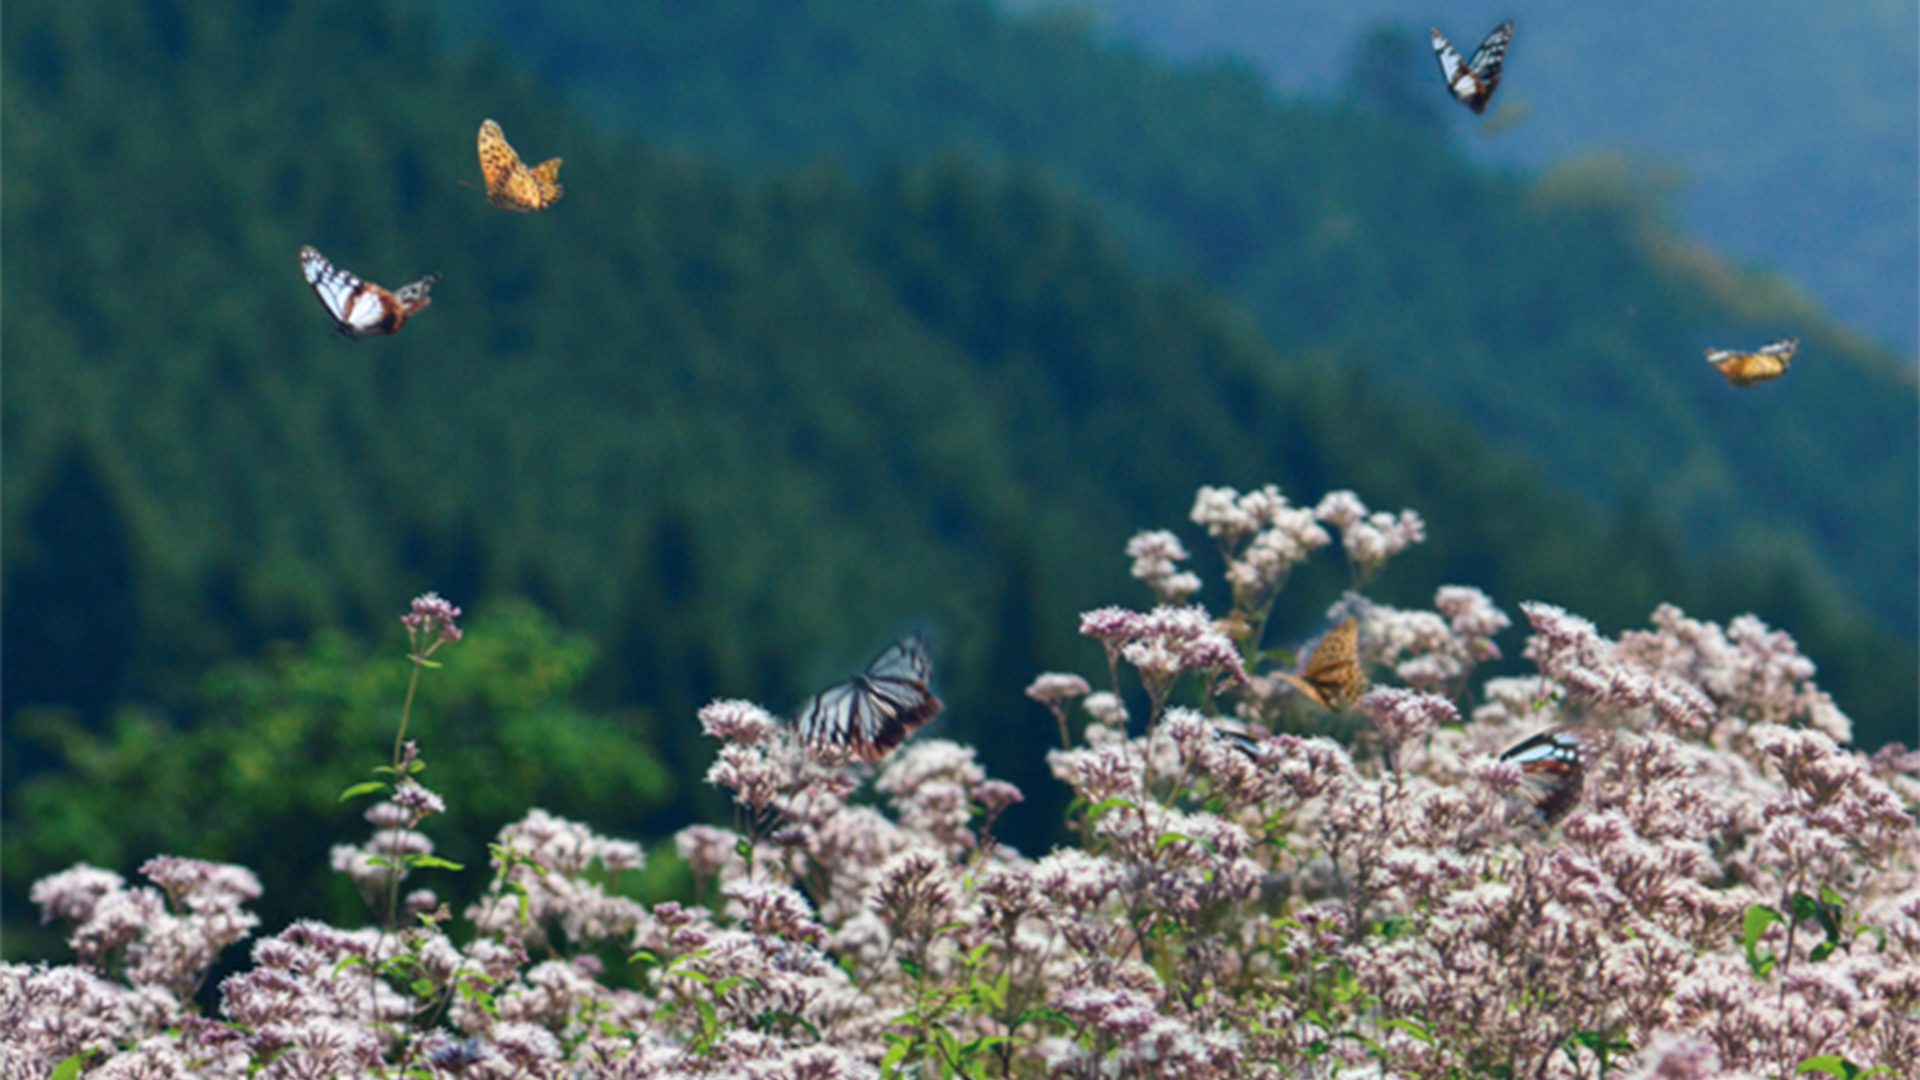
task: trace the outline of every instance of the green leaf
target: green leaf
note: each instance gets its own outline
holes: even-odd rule
[[[1810,1072],[1821,1072],[1843,1080],[1855,1080],[1859,1071],[1857,1067],[1838,1055],[1820,1055],[1805,1059],[1799,1063],[1795,1070],[1795,1075]]]
[[[1810,953],[1810,961],[1817,962],[1824,960],[1833,953],[1837,946],[1833,941],[1825,941],[1814,947]]]
[[[1092,806],[1088,812],[1089,820],[1097,819],[1108,810],[1120,807],[1126,807],[1130,808],[1134,806],[1133,802],[1121,796],[1112,796]]]
[[[1794,892],[1790,898],[1790,903],[1793,913],[1793,921],[1797,923],[1813,919],[1818,911],[1818,903],[1814,897],[1802,892]]]
[[[362,795],[386,790],[388,786],[384,781],[368,781],[350,786],[341,792],[337,801],[344,802]]]
[[[1435,1042],[1435,1038],[1425,1026],[1417,1021],[1409,1018],[1394,1018],[1384,1022],[1381,1026],[1388,1029],[1399,1029],[1405,1031],[1422,1042],[1432,1046]]]
[[[1194,843],[1210,853],[1214,851],[1214,846],[1207,840],[1172,831],[1161,834],[1156,840],[1153,849],[1156,853],[1161,849],[1170,844],[1180,842]]]
[[[87,1051],[70,1055],[59,1062],[49,1075],[49,1080],[75,1080],[87,1059],[94,1055],[94,1051]]]
[[[990,1011],[997,1011],[1004,1007],[1004,998],[993,985],[983,980],[976,979],[969,988],[968,994],[973,1000],[974,1004],[983,1005]]]
[[[1069,1027],[1073,1026],[1073,1020],[1061,1011],[1047,1006],[1033,1006],[1025,1009],[1016,1015],[1011,1026],[1017,1028],[1029,1022],[1041,1020],[1048,1020]]]
[[[642,949],[630,955],[627,961],[631,964],[638,964],[644,969],[650,967],[661,966],[663,962],[659,956],[648,950]]]
[[[1765,978],[1773,968],[1776,958],[1770,950],[1762,952],[1757,946],[1766,929],[1774,923],[1784,921],[1783,916],[1777,911],[1765,905],[1755,904],[1749,906],[1744,913],[1742,925],[1742,941],[1751,970],[1758,977]]]
[[[426,998],[432,995],[435,988],[431,980],[426,978],[417,978],[408,985],[416,997]]]
[[[416,868],[442,869],[454,871],[460,871],[464,869],[463,865],[432,855],[421,854],[409,857],[410,864]]]

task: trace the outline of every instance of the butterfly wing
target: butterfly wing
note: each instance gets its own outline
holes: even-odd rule
[[[552,158],[533,168],[529,173],[537,194],[539,208],[545,208],[560,198],[564,189],[557,181],[557,175],[562,159]]]
[[[900,744],[909,734],[935,717],[944,706],[928,687],[931,676],[931,658],[925,637],[916,633],[886,648],[861,674],[818,693],[798,714],[797,724],[802,742],[816,757],[833,760],[851,757],[866,761],[878,760]]]
[[[903,679],[925,684],[932,678],[930,647],[924,635],[915,633],[892,644],[871,662],[864,673],[870,678]]]
[[[398,324],[389,325],[393,296],[384,289],[334,265],[312,246],[304,246],[299,255],[304,276],[323,306],[334,319],[337,331],[348,337],[359,337],[391,332]]]
[[[501,127],[491,119],[485,119],[480,127],[477,138],[477,150],[480,167],[490,200],[503,189],[513,175],[525,168],[517,154],[505,138]]]
[[[364,283],[356,276],[335,266],[313,247],[303,246],[298,256],[304,277],[328,313],[343,327],[348,326],[348,315],[355,297],[362,292]]]
[[[1523,779],[1521,794],[1532,805],[1541,824],[1551,824],[1567,813],[1577,804],[1583,788],[1587,745],[1580,737],[1563,729],[1550,729],[1520,742],[1500,755],[1500,760],[1513,762],[1521,768]]]
[[[1332,710],[1344,709],[1364,694],[1366,687],[1364,672],[1358,660],[1357,647],[1358,621],[1350,616],[1331,629],[1317,644],[1299,673],[1274,673],[1315,703]]]
[[[1512,39],[1515,27],[1512,20],[1506,20],[1490,32],[1468,62],[1468,66],[1483,85],[1485,94],[1491,95],[1501,75],[1505,53]]]
[[[1514,23],[1509,19],[1496,27],[1483,41],[1470,60],[1463,61],[1455,48],[1436,28],[1430,28],[1430,39],[1450,92],[1477,114],[1484,111],[1500,79],[1505,53],[1514,33]]]
[[[513,211],[527,212],[544,209],[559,198],[562,189],[556,180],[560,159],[551,159],[532,170],[528,169],[505,138],[502,130],[496,122],[489,119],[482,122],[477,141],[479,161],[489,200],[495,206]]]
[[[440,275],[436,273],[409,284],[397,294],[335,266],[313,247],[304,245],[299,256],[303,274],[323,306],[334,319],[338,332],[351,338],[390,334],[398,330],[408,317],[429,304],[428,292]]]
[[[1447,38],[1436,28],[1430,27],[1430,39],[1445,81],[1456,97],[1460,96],[1459,86],[1463,79],[1471,83],[1472,75],[1466,64]]]
[[[431,303],[429,293],[433,284],[442,276],[438,272],[428,275],[399,289],[394,295],[401,309],[401,317],[406,318]]]
[[[1788,337],[1774,341],[1753,352],[1719,349],[1707,349],[1707,360],[1736,387],[1748,387],[1777,378],[1786,371],[1797,348],[1797,338]]]

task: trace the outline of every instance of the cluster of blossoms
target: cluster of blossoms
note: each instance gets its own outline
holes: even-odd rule
[[[462,615],[462,610],[432,591],[413,599],[410,612],[400,618],[408,633],[413,656],[423,659],[444,644],[460,641],[464,633],[455,621]]]
[[[1349,593],[1332,614],[1354,616],[1372,689],[1354,705],[1360,736],[1342,744],[1287,721],[1307,704],[1263,692],[1225,631],[1184,593],[1150,612],[1090,611],[1081,627],[1107,649],[1107,689],[1067,672],[1041,675],[1027,690],[1062,730],[1048,767],[1073,793],[1075,844],[1034,857],[995,840],[991,825],[1020,795],[954,742],[917,739],[879,763],[871,800],[857,798],[867,766],[828,767],[802,753],[789,726],[748,701],[715,701],[699,717],[721,748],[707,778],[733,796],[736,827],[690,826],[675,841],[700,890],[694,902],[633,903],[616,886],[641,851],[538,811],[502,831],[491,893],[466,913],[473,937],[458,947],[433,917],[402,933],[297,924],[254,946],[253,967],[221,983],[218,1019],[196,1015],[189,998],[213,953],[251,926],[237,904],[258,892],[245,871],[167,859],[148,864],[159,891],[140,901],[116,877],[83,867],[40,883],[33,898],[72,927],[79,967],[0,967],[1,1076],[43,1075],[74,1053],[99,1077],[414,1076],[615,1080],[942,1075],[1084,1078],[1364,1077],[1729,1078],[1916,1073],[1920,1046],[1920,752],[1845,750],[1846,723],[1788,637],[1746,617],[1721,628],[1667,608],[1616,640],[1557,607],[1523,604],[1535,674],[1467,684],[1508,619],[1478,590],[1447,587],[1429,612],[1398,612]],[[1537,778],[1501,751],[1543,731],[1578,731],[1580,797],[1548,821],[1527,795]],[[1257,536],[1300,525],[1273,488],[1248,497],[1206,489],[1194,512],[1238,554]],[[1330,496],[1335,526],[1411,542],[1419,522],[1375,522]],[[607,942],[633,958],[627,978],[609,980],[593,947]],[[1151,707],[1136,731],[1122,699],[1143,690]],[[1171,559],[1177,544],[1132,545],[1134,560]],[[370,815],[378,831],[407,818],[399,807]],[[1165,565],[1141,576],[1167,602]]]

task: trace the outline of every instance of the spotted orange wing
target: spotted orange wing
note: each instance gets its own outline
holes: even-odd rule
[[[1748,387],[1777,378],[1786,371],[1797,348],[1797,338],[1785,337],[1770,343],[1753,352],[1718,349],[1707,349],[1707,361],[1724,375],[1731,384],[1737,387]]]
[[[555,158],[529,169],[507,141],[498,123],[488,119],[481,124],[477,141],[478,157],[489,201],[502,209],[524,212],[543,210],[560,199],[563,189],[556,179],[562,159]]]
[[[1328,709],[1340,710],[1349,706],[1367,691],[1367,681],[1357,655],[1358,622],[1355,617],[1347,617],[1321,638],[1299,673],[1278,672],[1274,673],[1310,700]]]

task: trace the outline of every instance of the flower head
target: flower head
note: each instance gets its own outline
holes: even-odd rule
[[[401,621],[407,630],[413,654],[420,659],[429,655],[441,645],[461,640],[463,633],[455,621],[463,614],[461,609],[442,598],[436,592],[428,592],[414,599],[409,613],[402,616]]]

